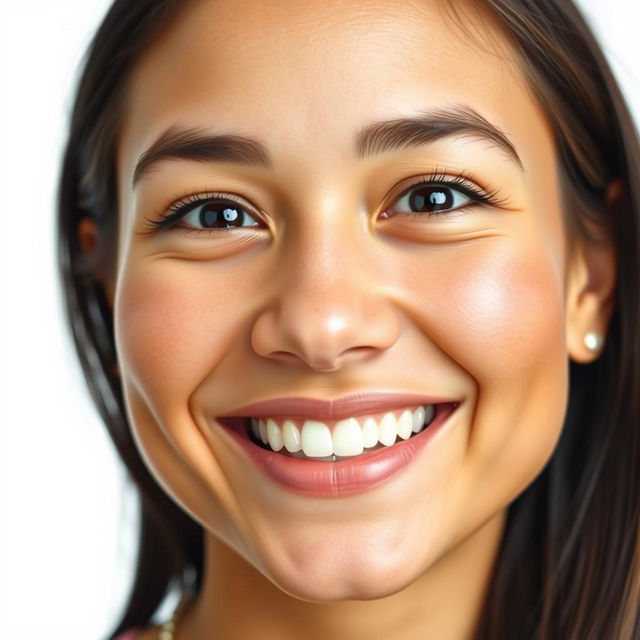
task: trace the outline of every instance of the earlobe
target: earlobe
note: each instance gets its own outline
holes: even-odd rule
[[[98,228],[94,220],[88,217],[84,217],[79,222],[77,228],[77,239],[80,250],[85,256],[89,264],[93,264],[93,275],[96,281],[103,290],[109,308],[113,310],[113,302],[114,296],[113,285],[109,278],[104,276],[95,265],[99,265],[100,260],[97,254],[99,250],[98,241]]]
[[[567,278],[567,347],[569,357],[576,362],[588,363],[596,359],[602,351],[606,340],[607,329],[613,308],[615,294],[617,263],[613,243],[609,240],[590,240],[577,243],[569,262]]]
[[[78,239],[79,245],[83,253],[90,253],[95,248],[97,240],[97,230],[95,222],[88,217],[84,217],[79,221],[77,229]]]

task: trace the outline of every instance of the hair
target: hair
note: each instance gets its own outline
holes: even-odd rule
[[[554,135],[566,221],[574,235],[595,243],[594,227],[614,242],[618,265],[614,305],[604,351],[591,365],[571,363],[568,407],[561,437],[549,462],[528,488],[509,505],[507,521],[476,635],[477,640],[545,639],[550,640],[632,640],[640,635],[640,147],[634,123],[602,51],[579,10],[568,0],[483,0],[486,7],[510,41],[530,89],[546,115]],[[88,49],[72,112],[59,189],[58,250],[68,321],[91,394],[139,494],[141,511],[139,549],[132,589],[122,616],[110,638],[130,627],[147,625],[168,591],[176,586],[198,593],[203,571],[203,529],[177,506],[160,487],[143,462],[132,437],[118,373],[112,317],[105,292],[116,270],[118,217],[115,150],[128,78],[143,52],[186,4],[185,0],[115,0]],[[99,230],[96,251],[83,253],[78,237],[78,224],[86,216],[95,222]],[[615,198],[607,198],[607,187],[618,180],[620,188]]]

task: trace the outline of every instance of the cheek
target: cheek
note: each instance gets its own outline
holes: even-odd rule
[[[460,341],[465,353],[459,356],[478,383],[478,398],[476,412],[476,431],[471,434],[469,446],[492,456],[492,461],[497,464],[502,454],[506,466],[515,460],[514,472],[524,478],[550,454],[557,440],[564,416],[568,386],[562,277],[552,261],[537,252],[509,252],[502,256],[491,267],[483,268],[479,265],[474,274],[459,290],[467,312],[460,320],[466,327],[467,340]]]
[[[564,289],[560,254],[550,253],[543,242],[489,243],[469,248],[455,260],[433,261],[427,279],[423,272],[412,280],[414,289],[421,282],[418,298],[422,329],[475,386],[471,399],[473,418],[464,446],[470,472],[470,482],[486,488],[481,494],[492,501],[503,502],[523,488],[538,472],[551,453],[560,433],[565,411],[568,386],[568,372],[565,337]]]
[[[549,348],[556,354],[564,352],[564,311],[562,275],[555,258],[533,247],[527,248],[512,242],[501,247],[496,243],[487,242],[468,247],[464,251],[429,259],[429,271],[416,265],[408,288],[416,294],[413,312],[427,335],[457,364],[482,385],[506,384],[510,386],[527,373],[549,362]]]
[[[458,311],[455,321],[461,328],[458,344],[461,351],[460,360],[485,383],[507,383],[514,376],[522,375],[548,361],[549,349],[556,353],[561,349],[564,338],[564,308],[562,300],[562,282],[553,266],[534,253],[528,255],[511,249],[488,260],[476,262],[469,271],[456,274],[450,290],[455,291],[456,300],[452,307]]]
[[[123,269],[118,285],[115,303],[115,326],[117,347],[123,375],[134,383],[143,394],[149,405],[168,408],[173,399],[180,398],[183,404],[197,386],[224,357],[229,345],[234,343],[238,329],[238,315],[243,312],[234,305],[232,286],[226,286],[224,277],[213,278],[191,263],[168,260]]]
[[[199,430],[194,428],[193,397],[200,384],[230,352],[230,346],[237,343],[242,318],[246,313],[242,300],[233,300],[239,290],[237,282],[228,284],[223,274],[214,274],[201,264],[168,259],[142,260],[123,265],[117,285],[114,309],[115,335],[125,396],[135,439],[147,465],[163,488],[199,522],[213,524],[218,534],[230,540],[235,540],[235,532],[229,524],[228,513],[241,520],[224,472],[216,460],[212,460],[207,444]]]

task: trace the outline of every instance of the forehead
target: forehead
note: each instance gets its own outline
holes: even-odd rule
[[[336,0],[283,2],[278,0],[200,0],[190,3],[146,53],[132,73],[121,139],[121,158],[128,166],[159,134],[176,123],[259,136],[278,157],[298,158],[312,146],[316,155],[346,151],[355,131],[367,122],[410,115],[449,104],[468,104],[524,146],[540,138],[542,119],[528,91],[510,48],[489,16],[473,11],[464,12],[464,30],[446,9],[446,3],[430,0]]]

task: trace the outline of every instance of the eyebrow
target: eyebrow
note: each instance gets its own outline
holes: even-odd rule
[[[139,158],[133,174],[133,185],[151,170],[152,166],[163,160],[172,159],[183,159],[197,161],[213,162],[217,161],[232,162],[248,165],[260,166],[268,168],[271,164],[266,147],[256,139],[244,136],[231,134],[211,135],[196,127],[186,127],[178,125],[173,125],[164,132],[158,138]]]
[[[388,151],[431,143],[447,137],[464,136],[489,142],[501,149],[524,171],[524,166],[514,146],[504,132],[467,105],[455,105],[448,108],[439,108],[426,111],[415,117],[394,119],[370,124],[357,133],[355,147],[360,158]]]
[[[385,152],[429,144],[448,137],[465,136],[489,142],[501,149],[524,171],[523,165],[515,147],[502,130],[467,105],[455,105],[449,108],[441,108],[425,111],[416,116],[373,122],[357,132],[354,139],[356,153],[360,159]],[[272,165],[269,153],[265,145],[256,138],[240,135],[228,134],[212,135],[197,127],[187,127],[173,124],[140,156],[135,168],[132,181],[133,186],[158,163],[168,159],[180,159],[210,162],[221,161],[268,168]]]

